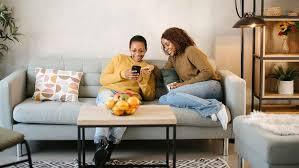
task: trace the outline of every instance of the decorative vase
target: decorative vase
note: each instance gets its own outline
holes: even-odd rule
[[[287,35],[283,35],[282,38],[283,39],[282,46],[282,53],[289,53],[288,38],[288,36]]]
[[[278,92],[280,94],[293,94],[294,92],[294,81],[279,81]]]

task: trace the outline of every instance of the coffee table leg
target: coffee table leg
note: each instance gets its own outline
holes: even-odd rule
[[[176,168],[176,126],[173,126],[173,168]]]
[[[167,168],[169,167],[169,154],[170,148],[169,133],[169,126],[167,126],[166,129],[166,143],[167,147],[166,158],[166,162]]]
[[[83,167],[87,166],[86,165],[85,160],[85,129],[83,126],[82,131],[82,146],[83,160]]]
[[[81,166],[81,134],[80,129],[82,128],[78,127],[78,136],[77,143],[78,157],[78,167],[80,168]]]

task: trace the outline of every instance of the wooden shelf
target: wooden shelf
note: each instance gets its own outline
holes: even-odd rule
[[[285,53],[266,53],[263,58],[263,59],[268,60],[299,60],[299,53],[283,54]],[[255,57],[259,59],[261,58],[260,55],[255,55]]]
[[[253,88],[252,91],[253,97],[257,97],[259,100],[260,109],[267,112],[286,113],[295,113],[299,114],[299,107],[298,103],[299,97],[299,92],[298,88],[299,84],[298,80],[294,80],[294,85],[295,93],[291,95],[285,95],[277,93],[278,81],[272,78],[267,78],[269,74],[273,74],[273,69],[278,66],[289,67],[293,67],[299,70],[299,32],[292,33],[288,34],[287,44],[289,48],[289,54],[282,53],[282,46],[285,41],[277,35],[280,33],[279,22],[288,21],[299,22],[299,16],[289,16],[285,15],[277,16],[272,16],[256,15],[265,21],[265,25],[261,27],[257,27],[254,33],[254,40],[253,42],[254,50],[255,48],[253,57],[255,62],[253,63],[254,67],[252,71]],[[297,105],[290,107],[290,105],[278,106],[277,105],[264,107],[265,103],[274,104],[278,104],[285,103],[287,102],[291,104],[297,103]],[[261,0],[261,6],[260,11],[264,11],[264,0]],[[254,102],[252,107],[256,107]],[[253,5],[256,7],[256,4]]]
[[[279,114],[299,114],[299,106],[297,105],[289,106],[291,105],[263,105],[261,110],[264,112],[268,113]]]
[[[299,16],[288,16],[285,15],[281,16],[256,16],[263,19],[266,21],[299,21]]]
[[[264,57],[275,58],[282,58],[280,59],[289,58],[293,58],[298,59],[299,57],[299,53],[292,53],[288,54],[280,53],[266,53]]]
[[[263,97],[263,98],[276,99],[299,99],[299,93],[295,93],[291,95],[277,94],[279,93],[270,92],[266,92],[264,96]]]

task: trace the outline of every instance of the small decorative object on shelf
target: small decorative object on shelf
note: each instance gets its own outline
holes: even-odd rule
[[[274,69],[274,74],[268,75],[271,77],[273,77],[279,80],[278,91],[279,94],[294,94],[294,80],[296,76],[296,72],[295,68],[292,68],[288,67],[285,71],[282,66],[278,66],[278,67]]]
[[[278,35],[282,37],[283,42],[282,43],[282,53],[289,53],[288,40],[288,33],[291,32],[296,32],[298,27],[299,27],[299,24],[295,22],[285,21],[283,22],[279,22],[278,24],[279,28],[279,32]]]
[[[281,7],[269,7],[271,8],[264,9],[264,15],[267,16],[281,16],[282,15],[282,11]]]
[[[298,13],[294,11],[289,11],[288,14],[288,16],[298,16]]]
[[[282,53],[289,53],[289,49],[287,39],[288,41],[288,36],[286,35],[282,35],[283,42],[282,43]]]

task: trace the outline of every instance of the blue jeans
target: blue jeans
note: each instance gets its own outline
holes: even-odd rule
[[[223,103],[219,102],[223,100],[223,93],[220,82],[213,80],[208,80],[210,81],[198,82],[193,84],[181,86],[181,87],[172,90],[171,89],[169,93],[160,97],[159,101],[161,104],[165,104],[181,108],[187,108],[192,109],[200,114],[201,116],[206,117],[210,116],[213,114],[217,113],[220,109],[222,104]]]
[[[101,139],[106,138],[107,138],[107,140],[111,141],[115,144],[121,143],[120,142],[124,133],[126,129],[126,127],[96,127],[96,129],[94,137],[94,143],[99,143]],[[96,99],[96,104],[99,105],[104,105],[104,104],[107,100],[112,99],[116,91],[108,89],[102,88],[101,88]]]

